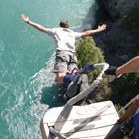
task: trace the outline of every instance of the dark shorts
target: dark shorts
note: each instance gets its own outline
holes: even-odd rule
[[[64,73],[68,73],[66,72],[71,73],[74,68],[78,68],[77,63],[77,59],[75,53],[70,52],[66,51],[60,51],[56,52],[56,55],[54,68],[53,72],[56,73],[61,73],[59,72]]]

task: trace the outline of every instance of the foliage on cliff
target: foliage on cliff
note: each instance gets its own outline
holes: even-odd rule
[[[115,81],[110,84],[112,91],[107,97],[111,99],[115,104],[119,104],[123,106],[124,106],[133,98],[139,93],[139,72],[135,72],[135,73],[126,74],[121,77],[116,79]]]
[[[79,66],[80,68],[84,66],[88,63],[93,63],[91,64],[95,63],[93,64],[97,63],[101,63],[104,62],[104,58],[101,51],[97,46],[96,48],[96,45],[92,37],[87,37],[81,40],[76,43],[77,47],[77,54]],[[89,79],[89,83],[93,81],[98,74],[99,72],[100,71],[96,70],[90,73],[85,73],[88,75]]]
[[[79,41],[78,40],[76,44],[77,48],[77,55],[78,59],[79,67],[80,68],[84,66],[88,63],[103,63],[105,62],[104,57],[102,53],[100,48],[97,47],[92,37],[90,36],[88,37],[86,37]],[[102,83],[90,94],[88,98],[95,102],[98,101],[103,100],[103,99],[105,95],[108,90],[107,88],[108,84],[107,86],[107,81],[104,79]],[[101,71],[101,69],[95,69],[94,71],[89,73],[84,73],[87,74],[88,78],[88,80],[89,84],[93,82],[99,74]]]

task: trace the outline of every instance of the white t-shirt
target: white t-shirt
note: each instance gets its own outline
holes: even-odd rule
[[[81,37],[82,35],[82,33],[75,32],[70,30],[71,29],[65,28],[58,27],[60,28],[47,29],[47,34],[51,36],[55,41],[56,46],[56,50],[65,50],[73,52],[75,52],[75,39]]]

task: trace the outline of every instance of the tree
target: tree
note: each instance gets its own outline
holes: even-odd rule
[[[105,59],[104,61],[104,56],[103,56],[100,48],[96,47],[96,44],[91,36],[88,36],[81,40],[76,42],[77,49],[76,47],[78,61],[79,65],[78,64],[79,68],[80,68],[84,66],[88,63],[93,63],[91,64],[100,63],[104,63]],[[107,91],[108,93],[107,82],[106,80],[103,80],[101,84],[86,98],[86,100],[90,100],[95,102],[98,101],[103,100],[104,96],[104,94],[105,96]],[[101,70],[102,69],[97,69],[89,73],[84,73],[87,74],[88,78],[88,80],[89,84],[93,82],[99,74]]]
[[[78,61],[79,65],[79,69],[80,68],[84,66],[88,63],[100,63],[104,62],[104,58],[100,49],[101,48],[96,47],[96,45],[92,37],[90,36],[88,36],[81,40],[76,42],[77,50],[76,48]],[[94,80],[98,74],[99,74],[100,70],[96,70],[90,73],[85,73],[88,75],[89,79],[89,83],[93,81],[91,80]]]

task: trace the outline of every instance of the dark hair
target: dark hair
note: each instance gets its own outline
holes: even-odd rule
[[[59,27],[68,28],[69,28],[69,22],[66,20],[61,20],[59,25],[61,26]]]

